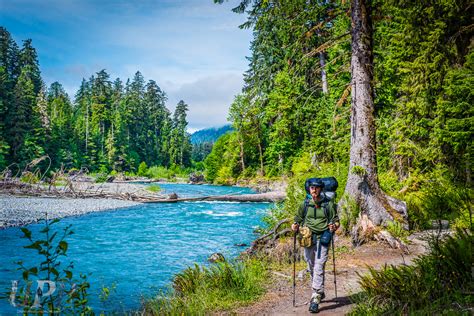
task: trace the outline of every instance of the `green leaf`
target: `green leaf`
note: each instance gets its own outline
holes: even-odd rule
[[[43,241],[35,241],[35,242],[29,245],[25,246],[24,247],[24,248],[29,249],[36,249],[40,251],[41,249],[42,251],[41,243],[42,245]]]
[[[61,220],[57,218],[53,220],[50,222],[50,225],[54,224],[60,221]]]
[[[62,249],[65,254],[68,248],[68,244],[67,242],[63,240],[63,242],[62,240],[59,244],[59,249],[60,247],[61,251]]]
[[[57,278],[59,276],[59,272],[54,268],[50,268],[50,272],[53,273]]]
[[[36,267],[34,267],[30,269],[29,268],[29,272],[35,275],[37,275],[38,271],[38,268]]]
[[[65,274],[66,274],[66,278],[71,279],[72,279],[73,274],[72,271],[68,270],[64,270]]]
[[[26,228],[22,227],[21,230],[23,232],[24,236],[24,238],[27,238],[31,240],[31,236],[32,234],[30,230]]]

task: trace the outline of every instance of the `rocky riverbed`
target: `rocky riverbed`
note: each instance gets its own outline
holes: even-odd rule
[[[81,215],[93,212],[110,210],[138,205],[138,202],[112,199],[87,199],[73,198],[19,197],[8,195],[0,195],[0,229],[15,226],[21,226],[36,222],[41,219],[45,218],[46,212],[49,219]]]

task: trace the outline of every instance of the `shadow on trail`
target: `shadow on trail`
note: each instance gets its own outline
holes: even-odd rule
[[[351,294],[353,295],[339,297],[337,298],[333,298],[329,300],[324,300],[321,305],[324,305],[319,308],[319,312],[328,311],[330,311],[336,309],[353,304],[354,304],[355,300],[355,297],[359,294]]]

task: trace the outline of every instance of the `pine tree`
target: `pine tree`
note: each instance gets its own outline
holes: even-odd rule
[[[23,41],[23,45],[19,53],[19,67],[24,70],[27,66],[30,74],[31,79],[34,86],[33,90],[35,95],[37,95],[43,85],[40,72],[38,58],[35,48],[32,45],[32,39],[28,39]]]
[[[89,164],[90,158],[90,134],[89,129],[91,112],[90,101],[91,91],[89,83],[83,78],[80,86],[75,96],[74,103],[74,112],[73,116],[74,126],[74,134],[77,140],[77,153],[75,156],[75,160],[78,166],[81,167]]]
[[[16,110],[13,108],[14,100],[14,88],[20,72],[18,55],[19,51],[18,46],[11,36],[11,35],[4,27],[0,27],[0,136],[0,163],[4,166],[11,162],[11,157],[10,152],[14,137],[13,133],[7,131],[13,125],[8,122],[8,117],[11,117],[10,112]]]
[[[43,138],[41,134],[41,121],[38,114],[34,109],[36,102],[36,96],[34,93],[34,85],[29,71],[30,67],[25,67],[22,71],[14,90],[14,102],[8,113],[8,131],[11,142],[11,160],[23,164],[41,156],[44,154],[43,143]]]
[[[170,151],[170,160],[172,164],[183,166],[189,166],[191,161],[190,162],[191,148],[190,137],[186,130],[187,126],[186,115],[188,108],[187,104],[181,99],[178,103],[173,115],[173,127],[171,131],[170,144],[169,153]]]
[[[48,91],[48,117],[50,121],[50,134],[51,139],[48,145],[48,152],[52,159],[52,163],[53,167],[59,167],[62,163],[68,168],[72,167],[75,159],[76,141],[74,138],[73,125],[73,108],[71,103],[69,97],[60,83],[54,81],[51,85]]]
[[[105,150],[106,136],[111,124],[110,119],[112,86],[107,73],[104,69],[96,73],[96,75],[91,83],[91,131],[93,140],[99,150],[98,153],[97,160],[100,165],[105,165],[107,159]]]
[[[146,86],[146,91],[144,95],[144,100],[145,104],[147,121],[146,122],[147,141],[146,148],[147,152],[146,154],[147,160],[145,160],[148,165],[159,165],[167,159],[162,156],[162,143],[161,139],[163,135],[163,127],[166,117],[170,115],[165,106],[165,103],[167,99],[166,95],[154,81],[150,80]]]

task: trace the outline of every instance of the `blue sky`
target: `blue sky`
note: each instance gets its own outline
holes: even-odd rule
[[[189,131],[226,124],[229,105],[243,86],[243,73],[249,64],[245,57],[250,55],[249,48],[252,36],[250,30],[242,30],[237,27],[245,21],[245,16],[231,12],[231,8],[236,5],[236,1],[217,6],[212,0],[131,0],[0,0],[0,25],[5,26],[20,46],[23,39],[31,38],[38,53],[42,77],[48,85],[55,81],[60,82],[71,96],[75,93],[83,77],[88,78],[102,69],[106,69],[112,80],[119,76],[122,80],[131,79],[137,70],[141,71],[147,81],[153,78],[168,95],[167,107],[173,111],[177,102],[182,98],[189,106]]]

